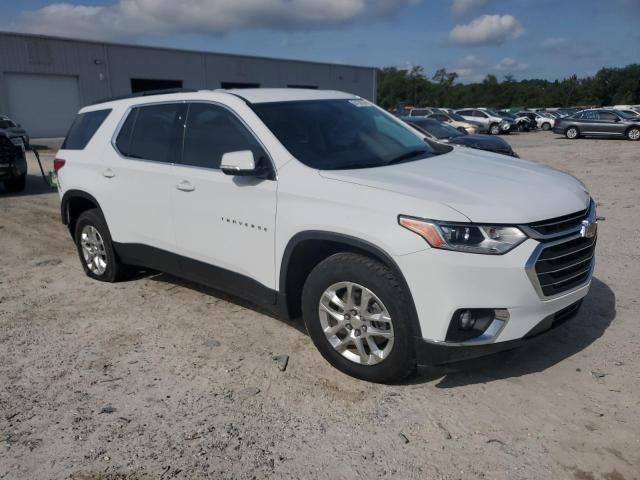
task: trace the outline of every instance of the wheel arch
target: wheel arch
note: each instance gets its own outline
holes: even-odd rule
[[[62,223],[67,226],[72,236],[74,235],[75,223],[80,214],[87,210],[94,208],[100,209],[102,212],[99,202],[92,195],[84,191],[75,189],[66,191],[64,194],[61,201],[61,215]]]
[[[301,315],[301,299],[304,282],[313,269],[322,261],[335,253],[346,252],[359,253],[374,258],[392,270],[406,291],[410,303],[409,308],[411,315],[411,327],[413,336],[421,336],[421,330],[411,291],[402,272],[393,258],[381,248],[370,242],[349,235],[325,231],[304,231],[296,234],[289,241],[284,251],[280,266],[279,287],[279,297],[289,318],[296,318]]]

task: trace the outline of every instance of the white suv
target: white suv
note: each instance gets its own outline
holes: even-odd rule
[[[85,273],[94,279],[114,282],[135,267],[159,270],[234,294],[293,319],[302,316],[313,342],[329,363],[355,377],[378,382],[395,381],[411,373],[418,364],[438,364],[508,349],[572,316],[589,290],[593,270],[596,226],[594,203],[583,184],[568,174],[513,158],[434,142],[366,100],[340,92],[284,89],[185,92],[124,99],[85,107],[76,119],[55,162],[61,197],[62,219],[73,235]]]

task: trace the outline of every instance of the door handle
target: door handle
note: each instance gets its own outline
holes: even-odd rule
[[[102,175],[107,178],[112,178],[115,176],[115,172],[109,168],[102,172]]]
[[[186,192],[190,192],[195,190],[195,186],[190,183],[191,182],[185,181],[183,181],[175,186],[177,189]]]

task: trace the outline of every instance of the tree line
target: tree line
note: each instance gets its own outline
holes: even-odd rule
[[[459,75],[441,68],[429,79],[421,67],[414,67],[409,70],[392,67],[378,69],[378,102],[383,108],[392,109],[407,106],[461,107],[470,106],[483,106],[497,108],[508,108],[513,106],[530,108],[535,107],[604,106],[624,104],[640,104],[640,64],[631,64],[622,68],[602,68],[594,76],[579,78],[575,75],[565,79],[552,81],[539,79],[515,80],[513,75],[507,74],[501,81],[494,75],[487,75],[482,82],[467,84],[455,83]]]

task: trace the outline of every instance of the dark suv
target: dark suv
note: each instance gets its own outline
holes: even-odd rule
[[[0,182],[4,183],[5,190],[9,192],[16,192],[23,191],[25,187],[27,171],[27,166],[24,143],[21,136],[13,135],[4,130],[0,130]]]
[[[581,136],[624,138],[634,141],[640,140],[640,119],[619,111],[603,109],[591,109],[581,111],[570,117],[562,119],[556,122],[554,129],[554,133],[565,135],[568,139],[575,139]]]
[[[29,135],[23,127],[18,123],[17,123],[10,118],[4,115],[0,115],[0,130],[6,131],[11,137],[18,136],[22,138],[24,145],[27,150],[29,149],[30,141]]]

